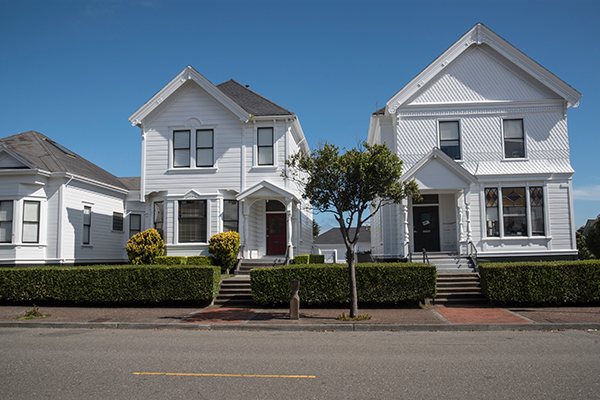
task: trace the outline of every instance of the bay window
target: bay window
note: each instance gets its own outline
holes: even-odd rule
[[[486,237],[500,237],[500,228],[502,228],[504,237],[521,236],[545,236],[545,225],[544,200],[543,187],[539,186],[533,186],[529,187],[519,187],[485,188],[484,193],[486,224]],[[501,203],[501,215],[500,212],[499,203]]]
[[[22,239],[23,243],[38,243],[39,241],[40,210],[40,201],[24,201],[23,206],[23,235]]]
[[[11,200],[0,201],[0,243],[12,243],[13,211],[13,201]]]
[[[178,202],[178,224],[179,228],[178,233],[178,239],[180,243],[207,242],[207,200],[183,200]]]
[[[224,200],[223,219],[223,231],[225,232],[232,231],[239,232],[238,223],[238,202],[234,200]]]
[[[526,205],[525,188],[521,187],[515,187],[513,188],[502,188],[502,199],[504,230],[504,236],[527,236],[527,224]]]
[[[153,206],[153,217],[154,227],[157,231],[163,240],[165,240],[163,229],[164,223],[164,201],[155,202]]]

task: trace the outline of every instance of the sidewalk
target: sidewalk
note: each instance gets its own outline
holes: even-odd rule
[[[241,308],[210,306],[202,309],[192,308],[166,308],[144,307],[129,308],[103,307],[61,307],[43,306],[38,309],[43,314],[50,314],[44,319],[16,320],[32,308],[25,306],[0,306],[0,328],[19,327],[126,329],[243,330],[364,331],[426,331],[523,330],[600,329],[600,307],[446,307],[442,306],[389,308],[361,308],[358,313],[371,315],[371,319],[364,321],[340,321],[335,318],[344,312],[348,314],[348,308],[301,308],[299,321],[289,320],[289,309],[261,308]]]

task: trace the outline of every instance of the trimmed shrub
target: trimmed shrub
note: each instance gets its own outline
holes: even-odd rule
[[[254,302],[265,305],[278,305],[289,304],[290,290],[290,280],[295,279],[300,280],[300,289],[299,294],[301,303],[307,305],[348,304],[350,296],[348,277],[348,266],[336,264],[319,264],[317,265],[296,265],[268,268],[257,268],[250,271],[252,294]],[[362,304],[387,304],[416,303],[428,298],[433,298],[436,294],[436,281],[437,271],[435,266],[420,264],[398,263],[368,263],[356,265],[356,272],[358,300]]]
[[[165,265],[182,265],[186,264],[186,257],[184,256],[158,256],[160,257],[156,257],[155,262],[156,264]]]
[[[309,264],[310,260],[310,255],[298,255],[294,257],[294,264]]]
[[[154,264],[156,257],[163,256],[165,247],[163,239],[160,236],[157,230],[153,229],[147,229],[146,231],[140,232],[133,236],[128,240],[126,249],[129,259],[132,264]]]
[[[600,260],[589,260],[585,261],[524,262],[506,263],[488,263],[479,265],[480,280],[483,294],[492,301],[500,304],[515,303],[554,304],[558,303],[569,304],[582,304],[600,301]]]
[[[237,254],[240,244],[240,234],[234,231],[215,234],[209,240],[209,247],[208,251],[213,255],[217,262],[217,264],[221,266],[222,272],[224,272],[235,264],[237,260]]]
[[[324,264],[325,262],[325,256],[323,255],[310,255],[309,258],[309,264]]]
[[[215,260],[214,257],[210,256],[204,256],[200,255],[198,256],[188,256],[186,262],[187,265],[201,265],[208,266],[217,265]]]
[[[126,265],[120,266],[54,267],[0,268],[0,301],[9,302],[37,302],[83,304],[152,304],[170,302],[192,302],[207,305],[218,295],[220,278],[219,267],[147,265],[139,266]]]

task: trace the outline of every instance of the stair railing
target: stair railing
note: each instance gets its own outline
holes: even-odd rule
[[[243,259],[243,255],[244,253],[243,248],[244,250],[244,245],[241,245],[238,250],[238,252],[236,256],[237,260],[233,273],[235,274],[233,275],[238,275],[239,270],[241,266]]]
[[[422,249],[423,253],[423,263],[431,264],[430,263],[430,262],[428,258],[427,252],[425,248]]]
[[[468,244],[469,248],[469,257],[471,260],[473,264],[476,273],[477,272],[478,272],[477,250],[473,242],[469,240]]]

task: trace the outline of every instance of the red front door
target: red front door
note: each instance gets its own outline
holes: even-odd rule
[[[286,250],[286,213],[281,214],[267,214],[267,255],[280,255],[285,254]]]

